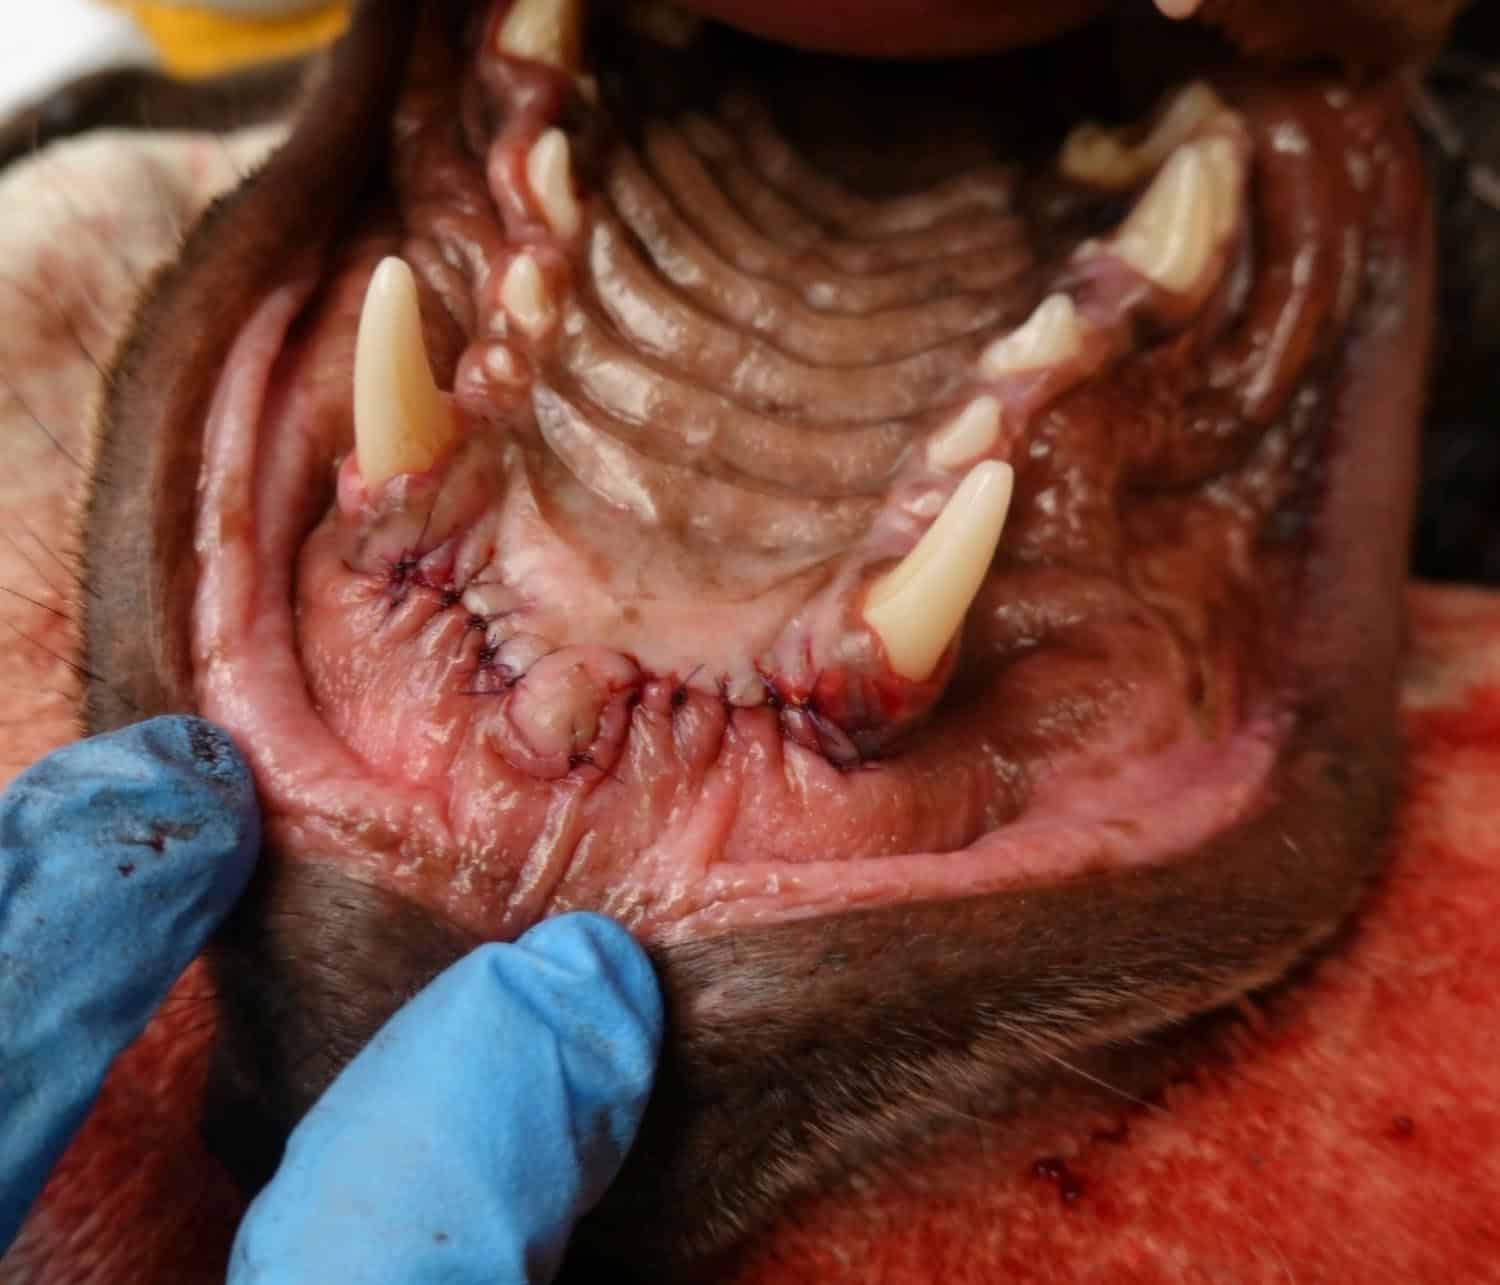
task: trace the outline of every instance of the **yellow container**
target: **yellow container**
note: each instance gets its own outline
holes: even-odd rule
[[[306,54],[334,39],[346,26],[351,0],[227,0],[223,5],[204,0],[188,3],[173,3],[168,0],[106,0],[131,14],[158,50],[164,69],[185,79],[212,76],[255,64]]]

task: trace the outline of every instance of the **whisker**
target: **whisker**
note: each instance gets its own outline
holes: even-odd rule
[[[60,619],[72,623],[74,619],[71,614],[50,604],[43,602],[7,585],[0,584],[0,592],[27,603]]]
[[[70,563],[64,559],[62,555],[38,535],[27,523],[24,518],[18,518],[20,526],[45,553],[54,560],[57,564],[68,576],[71,582],[81,587],[89,588],[84,584],[84,579],[76,562]],[[97,590],[88,590],[97,596]]]
[[[48,577],[35,559],[15,538],[9,531],[0,532],[19,558],[23,560],[33,573],[47,588],[56,597],[60,599],[65,596],[55,583]]]
[[[19,389],[9,377],[0,373],[0,387],[11,396],[34,426],[48,441],[68,463],[81,472],[84,472],[84,465],[45,424],[21,393]]]
[[[1119,1099],[1149,1112],[1165,1115],[1172,1114],[1168,1109],[1132,1093],[1069,1061],[1065,1058],[1044,1048],[1034,1047],[1030,1050],[1073,1075],[1101,1089]]]
[[[1,621],[16,637],[36,648],[67,669],[82,682],[98,685],[107,689],[133,714],[140,714],[140,708],[127,692],[80,662],[65,655],[30,635],[10,621]],[[77,700],[77,693],[57,693],[70,703]],[[35,689],[27,687],[27,691],[34,694]]]
[[[62,291],[53,288],[37,289],[11,275],[0,273],[0,284],[6,285],[33,307],[45,310],[57,321],[100,377],[105,374],[104,366],[98,356],[87,344],[72,312],[61,304]],[[101,311],[97,299],[84,289],[84,299],[93,315],[97,318]],[[44,286],[51,287],[53,282],[44,278]]]

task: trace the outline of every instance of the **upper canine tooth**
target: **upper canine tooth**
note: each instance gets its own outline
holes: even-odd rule
[[[1078,355],[1081,349],[1083,324],[1069,295],[1058,292],[1045,298],[1022,325],[991,343],[979,359],[983,375],[997,378],[1011,373],[1062,363]]]
[[[937,518],[905,559],[871,585],[864,604],[864,619],[882,642],[893,669],[908,680],[922,681],[930,677],[961,625],[987,573],[1005,524],[1012,494],[1014,474],[1009,464],[991,460],[974,466]]]
[[[354,376],[354,418],[357,461],[367,487],[373,489],[399,474],[424,472],[435,466],[461,435],[456,419],[436,386],[426,354],[416,284],[411,269],[401,258],[387,257],[376,267],[367,289],[357,333]]]
[[[522,332],[533,338],[539,337],[546,329],[551,319],[551,309],[545,281],[534,256],[523,252],[511,260],[501,284],[501,302],[510,318]]]
[[[930,439],[927,449],[927,459],[930,466],[939,469],[955,468],[976,459],[991,450],[998,439],[1001,421],[1001,406],[994,397],[986,395],[976,398]]]
[[[577,72],[581,66],[581,39],[582,25],[581,0],[515,0],[500,29],[498,36],[499,49],[503,54],[545,63],[569,72]]]
[[[571,148],[567,135],[555,127],[543,132],[529,150],[526,164],[527,176],[531,189],[547,221],[558,236],[567,239],[576,235],[581,223],[580,207],[572,186]]]
[[[1077,126],[1065,139],[1059,159],[1060,170],[1067,178],[1108,188],[1128,188],[1144,180],[1178,147],[1189,140],[1207,121],[1228,110],[1217,94],[1206,84],[1195,81],[1174,93],[1148,134],[1136,144],[1127,143],[1125,131],[1087,123]]]
[[[1239,161],[1233,141],[1222,136],[1187,143],[1174,152],[1111,241],[1111,248],[1123,260],[1160,287],[1177,292],[1185,291],[1197,282],[1233,226],[1240,193]]]

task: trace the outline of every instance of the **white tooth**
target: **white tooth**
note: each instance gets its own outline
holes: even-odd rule
[[[491,582],[484,582],[467,588],[461,600],[463,608],[472,615],[486,619],[498,616],[515,604],[515,595],[507,586]]]
[[[483,360],[484,370],[494,380],[503,384],[516,384],[522,381],[524,373],[515,354],[509,346],[502,343],[493,343],[486,348]]]
[[[551,318],[551,309],[544,278],[535,260],[529,253],[517,255],[511,262],[501,284],[501,303],[520,331],[536,339],[546,330]]]
[[[905,559],[871,585],[864,606],[865,620],[881,640],[894,671],[913,682],[927,680],[958,631],[988,571],[1005,524],[1013,488],[1013,469],[1001,461],[985,461],[975,466],[959,486],[940,515]]]
[[[1191,18],[1201,6],[1202,0],[1156,0],[1156,6],[1163,15],[1169,18],[1180,20]]]
[[[560,129],[550,128],[541,134],[528,153],[526,165],[530,187],[543,213],[556,235],[567,240],[576,235],[581,223],[580,207],[573,190],[571,167],[571,150],[568,138]]]
[[[1240,193],[1238,157],[1233,142],[1221,136],[1186,144],[1173,153],[1113,238],[1110,247],[1123,260],[1161,288],[1181,293],[1195,285],[1233,226]]]
[[[1175,93],[1145,138],[1134,144],[1128,143],[1125,131],[1105,128],[1090,122],[1075,128],[1064,141],[1059,163],[1064,175],[1075,180],[1109,188],[1128,188],[1144,180],[1177,148],[1190,139],[1210,119],[1228,110],[1215,92],[1203,82],[1194,82]]]
[[[436,386],[426,354],[415,279],[408,265],[398,257],[387,257],[377,266],[368,286],[357,333],[354,380],[354,417],[357,459],[366,485],[372,489],[400,474],[425,472],[437,464],[457,441],[460,429]]]
[[[581,35],[582,27],[581,0],[515,0],[500,29],[498,36],[499,51],[506,55],[546,63],[566,71],[577,72],[581,65]]]
[[[929,465],[936,469],[953,469],[969,463],[992,449],[998,439],[1001,421],[1001,408],[997,399],[986,395],[972,401],[928,442],[927,455]]]
[[[1079,317],[1072,299],[1067,294],[1057,293],[1045,298],[1022,325],[991,343],[980,359],[981,370],[984,375],[997,378],[1013,373],[1062,363],[1078,356],[1081,350],[1084,323]]]
[[[767,703],[767,689],[765,681],[757,673],[741,673],[730,681],[725,691],[725,698],[728,704],[736,708],[759,708]]]

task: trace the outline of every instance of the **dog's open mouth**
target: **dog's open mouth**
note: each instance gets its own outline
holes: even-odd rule
[[[692,1215],[652,1214],[661,1244],[717,1249],[798,1187],[984,1105],[1051,1050],[1085,1048],[1185,1017],[1269,980],[1334,928],[1373,865],[1393,787],[1392,666],[1427,309],[1426,213],[1399,97],[1389,86],[1243,66],[1214,35],[1147,15],[1109,15],[1040,47],[959,62],[867,61],[796,52],[655,6],[367,4],[285,151],[227,207],[158,293],[117,373],[89,530],[94,722],[189,705],[229,727],[257,764],[274,858],[227,951],[241,962],[253,1098],[283,1125],[396,1000],[469,939],[513,936],[542,916],[579,907],[616,915],[656,948],[674,1001],[675,1045],[655,1123],[619,1201]],[[163,351],[173,320],[194,319],[189,351]]]

